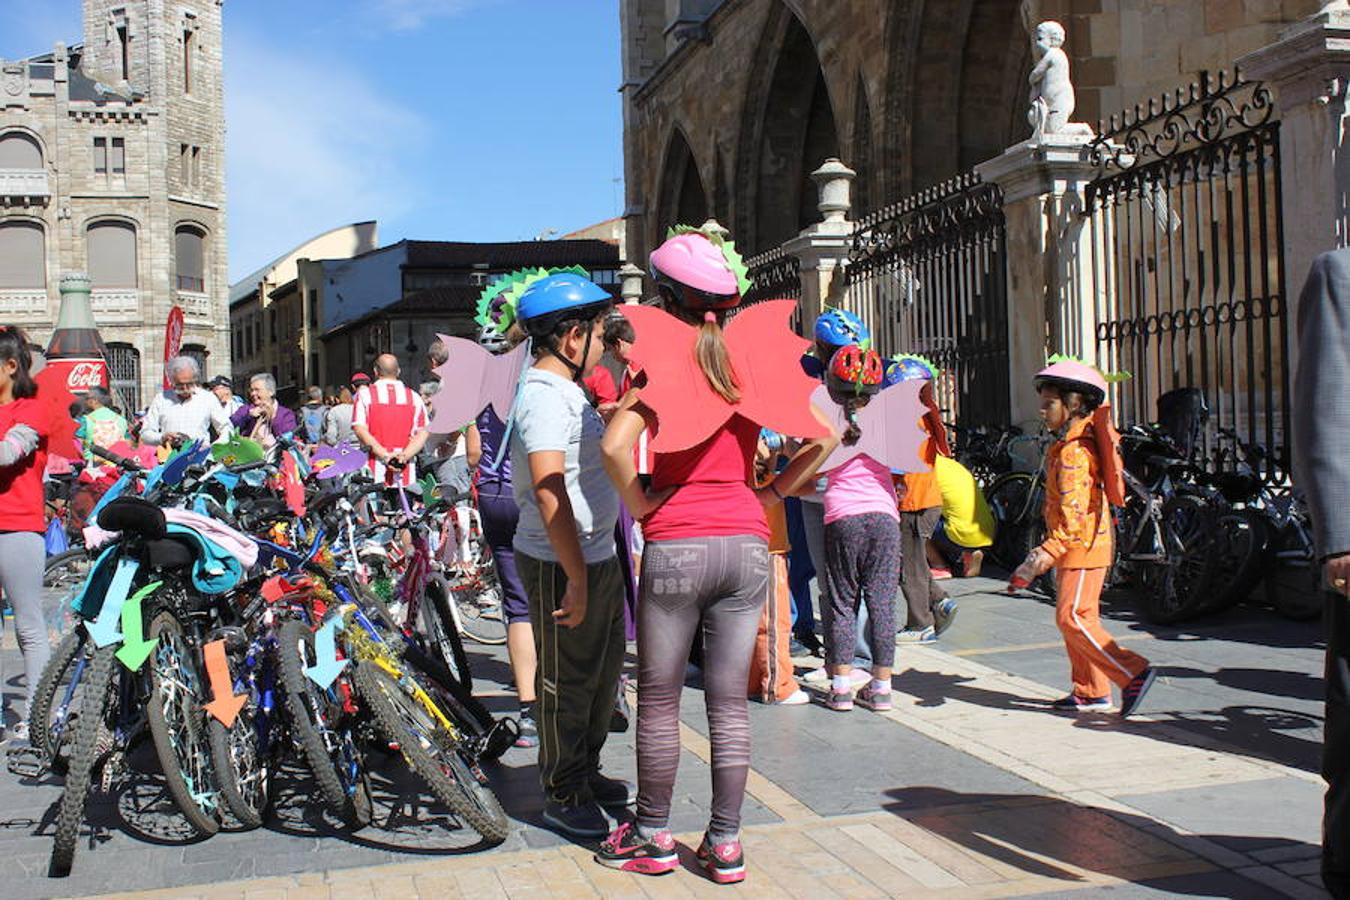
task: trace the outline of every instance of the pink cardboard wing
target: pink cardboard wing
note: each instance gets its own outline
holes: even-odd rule
[[[430,432],[438,434],[451,434],[474,420],[486,407],[491,406],[503,421],[507,420],[514,399],[519,378],[528,357],[528,346],[523,344],[503,355],[493,355],[473,341],[438,334],[448,353],[447,362],[435,370],[441,381],[441,388],[432,396]]]
[[[819,468],[821,472],[827,472],[863,453],[898,472],[921,472],[931,469],[920,457],[920,449],[927,435],[918,422],[928,411],[918,396],[924,382],[911,381],[899,383],[876,394],[870,402],[856,413],[862,436],[855,445],[847,446],[841,443]],[[848,425],[843,409],[830,398],[828,389],[822,385],[815,390],[813,401],[842,435]]]
[[[742,310],[727,324],[725,336],[742,396],[737,413],[763,427],[798,439],[812,439],[826,436],[827,430],[811,411],[812,394],[818,382],[805,373],[799,362],[811,343],[793,332],[789,323],[798,306],[795,300],[773,300],[757,303]]]
[[[642,391],[642,402],[656,415],[657,423],[651,445],[652,452],[674,452],[698,445],[717,431],[732,415],[734,408],[711,389],[693,355],[698,331],[664,311],[651,306],[621,305],[618,309],[634,327],[635,339],[629,354],[632,362],[646,373],[648,380]]]
[[[360,470],[366,464],[368,457],[366,452],[355,443],[343,443],[333,447],[324,446],[315,450],[310,458],[310,467],[319,479],[337,478]]]

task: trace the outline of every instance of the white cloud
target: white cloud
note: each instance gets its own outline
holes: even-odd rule
[[[369,16],[380,26],[389,31],[406,32],[419,29],[429,20],[456,16],[474,6],[481,5],[485,0],[376,0],[369,7]]]
[[[226,44],[227,172],[231,279],[235,279],[320,232],[350,222],[377,218],[383,223],[406,212],[418,194],[413,163],[429,133],[428,123],[354,73],[344,62],[302,55],[302,45],[268,46],[237,30]]]

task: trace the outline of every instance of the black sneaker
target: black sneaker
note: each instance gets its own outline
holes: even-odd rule
[[[713,881],[719,884],[729,884],[744,881],[746,872],[742,847],[740,841],[734,841],[712,845],[706,832],[695,856]]]
[[[547,801],[542,814],[544,822],[561,832],[576,837],[590,838],[603,837],[609,833],[610,823],[600,806],[594,800],[567,804],[556,801]]]
[[[594,858],[600,864],[608,867],[641,874],[658,875],[674,870],[679,864],[675,841],[669,829],[663,830],[650,839],[644,839],[632,824],[624,822],[601,844]]]
[[[589,783],[595,801],[604,807],[622,807],[630,805],[636,802],[637,789],[633,783],[622,779],[609,778],[597,772],[590,778]]]
[[[1156,678],[1156,670],[1151,666],[1146,668],[1138,675],[1133,678],[1122,690],[1120,717],[1125,718],[1136,712],[1139,705]]]
[[[1114,707],[1110,696],[1091,698],[1086,698],[1071,694],[1050,704],[1051,708],[1057,711],[1076,712],[1109,711]]]
[[[537,726],[531,714],[522,712],[519,719],[519,733],[514,742],[514,746],[522,748],[531,748],[539,746],[539,740]]]

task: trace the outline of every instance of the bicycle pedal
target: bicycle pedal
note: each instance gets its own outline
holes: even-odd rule
[[[8,771],[16,776],[37,779],[43,777],[50,769],[45,756],[32,746],[10,747],[6,752]]]

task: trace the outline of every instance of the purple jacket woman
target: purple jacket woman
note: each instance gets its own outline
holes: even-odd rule
[[[255,409],[272,409],[270,424],[270,435],[281,435],[293,432],[297,429],[297,420],[293,410],[275,403],[275,382],[271,374],[261,373],[250,379],[249,390],[250,404],[240,408],[230,417],[230,421],[240,434],[247,437],[258,437],[260,417],[254,414]]]

